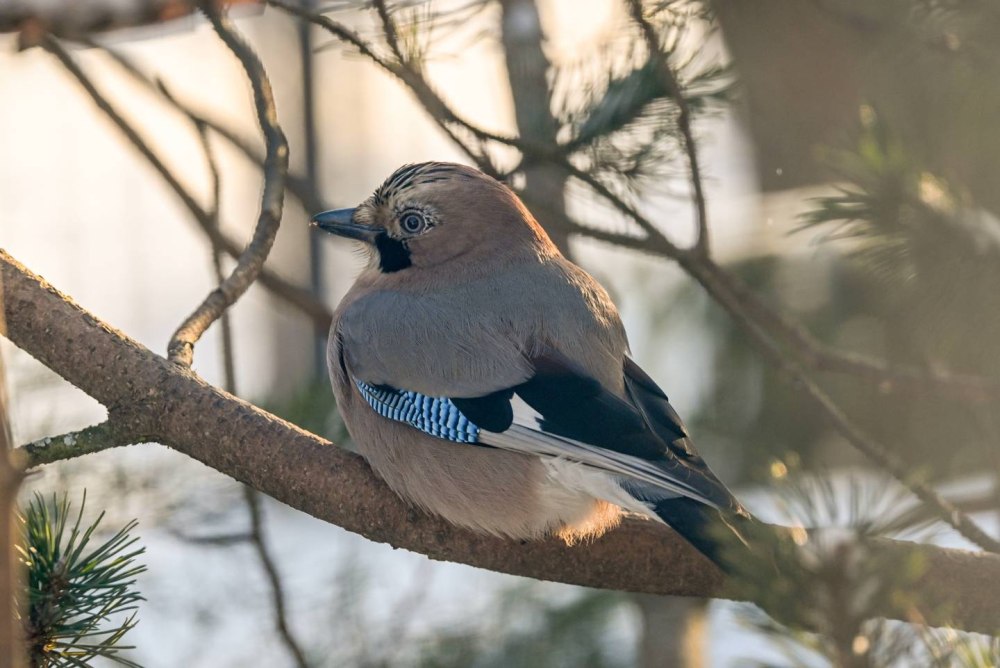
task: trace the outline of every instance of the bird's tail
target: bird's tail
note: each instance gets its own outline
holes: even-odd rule
[[[722,510],[686,497],[675,497],[660,500],[650,505],[651,511],[729,575],[733,573],[735,562],[752,547],[748,538],[754,519],[741,506],[734,510]]]

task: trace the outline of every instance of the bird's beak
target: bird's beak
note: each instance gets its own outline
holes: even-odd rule
[[[374,243],[376,237],[382,230],[376,227],[353,222],[353,216],[356,210],[355,208],[342,208],[318,213],[312,217],[312,223],[324,231],[337,235],[370,243]]]

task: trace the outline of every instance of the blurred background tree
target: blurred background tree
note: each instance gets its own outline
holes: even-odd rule
[[[800,324],[824,347],[886,359],[890,367],[997,378],[1000,374],[997,189],[992,186],[1000,117],[1000,10],[977,0],[812,0],[801,3],[665,0],[642,4],[684,103],[630,14],[630,3],[557,0],[292,4],[307,15],[323,10],[378,48],[387,68],[278,9],[250,10],[240,22],[265,60],[291,147],[292,201],[268,267],[332,306],[357,265],[343,247],[321,245],[301,224],[315,208],[357,202],[400,163],[427,159],[460,158],[511,182],[563,250],[610,287],[625,316],[637,359],[652,369],[689,421],[706,458],[768,518],[820,526],[827,517],[814,506],[784,515],[776,481],[811,476],[838,481],[859,477],[882,489],[881,470],[845,444],[819,408],[762,356],[740,320],[662,257],[662,245],[649,244],[630,208],[682,247],[695,239],[701,213],[690,205],[692,156],[711,225],[713,257],[764,301]],[[867,624],[863,608],[837,617],[826,601],[826,632],[810,637],[755,619],[755,634],[737,629],[727,604],[575,590],[441,566],[434,593],[424,588],[421,557],[388,554],[281,506],[265,503],[263,515],[234,485],[170,452],[107,453],[46,468],[27,489],[95,489],[98,505],[151,527],[147,614],[156,632],[135,628],[133,659],[147,666],[262,661],[277,665],[666,666],[730,665],[739,660],[795,664],[886,665],[905,660],[976,665],[997,655],[989,643]],[[31,32],[15,21],[0,88],[13,103],[0,115],[1,139],[23,160],[1,171],[4,244],[59,284],[79,286],[77,297],[159,350],[195,295],[215,281],[208,254],[181,267],[159,261],[159,248],[176,249],[182,258],[206,244],[153,175],[141,172],[109,184],[137,161],[127,146],[98,160],[112,132],[48,54],[12,49]],[[228,221],[249,220],[258,185],[255,166],[205,120],[244,136],[249,119],[232,110],[245,95],[192,16],[138,41],[119,32],[97,34],[98,45],[79,39],[118,17],[94,7],[103,20],[60,35],[73,54],[114,96],[202,202],[214,199],[200,143],[190,137],[193,119],[226,176],[212,206],[225,233],[246,234]],[[955,493],[995,536],[1000,497],[995,392],[940,392],[937,382],[903,384],[834,372],[816,361],[814,377],[857,426],[891,448],[920,480]],[[309,318],[256,287],[233,313],[231,358],[241,372],[241,392],[309,430],[347,442],[324,378],[322,312]],[[93,420],[94,408],[11,349],[15,432],[22,442]],[[906,500],[886,508],[849,485],[836,493],[840,524],[866,526],[881,512],[880,532],[893,534],[928,520]],[[195,366],[208,379],[223,379],[226,356],[208,342]],[[203,563],[202,578],[177,589],[170,583],[178,563]],[[251,551],[270,536],[276,569],[260,576]],[[137,226],[135,213],[155,210],[170,224]],[[785,659],[760,648],[764,637],[794,648]],[[162,83],[186,115],[166,112],[156,82]],[[967,546],[937,523],[936,541]],[[38,206],[55,182],[60,196]],[[97,274],[91,254],[110,265]],[[29,218],[55,231],[41,236]]]

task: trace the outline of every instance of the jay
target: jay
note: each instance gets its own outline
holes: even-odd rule
[[[717,525],[726,526],[738,534],[739,521],[750,516],[694,450],[687,429],[658,385],[631,359],[624,326],[607,292],[590,276],[563,256],[519,199],[508,187],[472,168],[452,163],[430,162],[400,167],[359,207],[318,213],[312,220],[322,230],[362,242],[369,261],[336,310],[328,344],[328,366],[338,406],[360,453],[397,494],[407,501],[462,527],[523,540],[556,534],[569,543],[598,535],[615,526],[627,510],[668,524],[714,561],[720,561]]]

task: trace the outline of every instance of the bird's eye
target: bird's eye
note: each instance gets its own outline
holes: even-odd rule
[[[424,217],[420,212],[410,211],[403,214],[400,220],[400,225],[403,232],[410,234],[416,234],[422,232],[426,227],[426,221]]]

